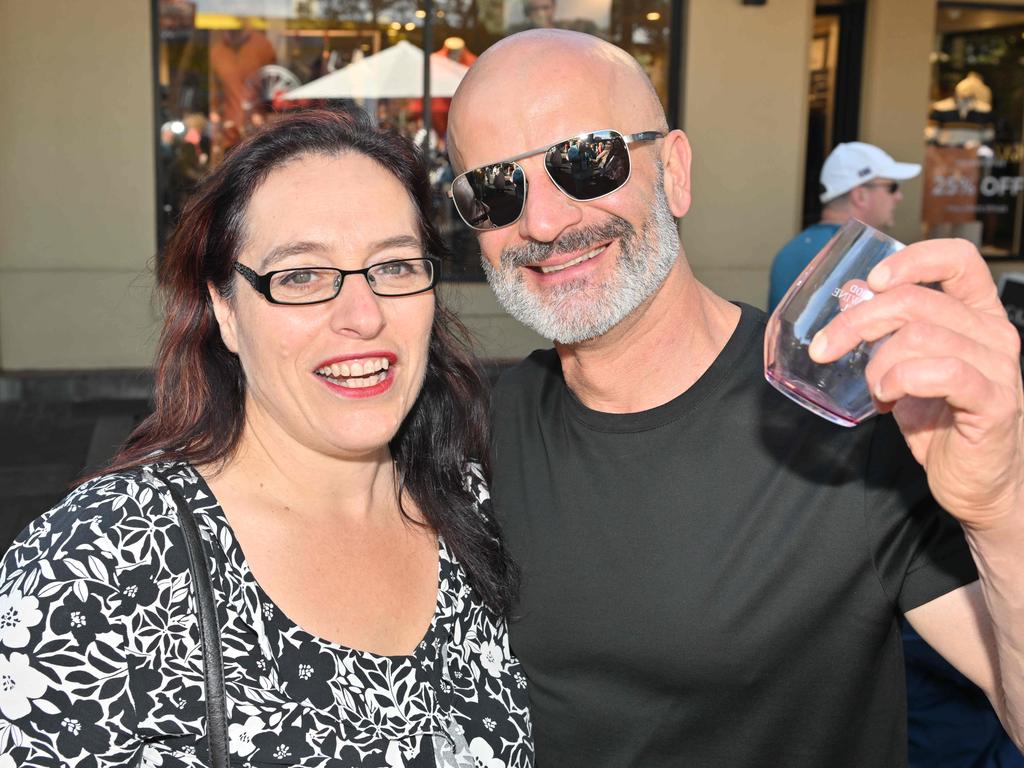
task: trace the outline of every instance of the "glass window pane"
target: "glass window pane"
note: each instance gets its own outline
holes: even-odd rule
[[[973,241],[987,258],[1020,258],[1024,253],[1024,211],[1024,175],[1021,170],[1024,159],[1024,66],[1024,10],[973,7],[945,2],[938,7],[929,112],[925,132],[926,147],[923,177],[923,231],[927,237],[962,237]]]
[[[299,104],[338,103],[362,107],[383,127],[399,131],[424,144],[422,78],[412,66],[402,66],[384,94],[354,93],[348,68],[372,66],[383,53],[404,62],[421,55],[427,17],[417,0],[157,0],[160,120],[159,133],[159,226],[162,239],[167,235],[193,185],[220,162],[226,150],[263,123]],[[434,55],[468,67],[480,53],[509,33],[537,26],[555,26],[596,34],[631,52],[648,72],[665,106],[669,102],[671,0],[434,0],[430,34]],[[453,251],[454,260],[444,268],[446,280],[483,280],[475,237],[456,214],[447,193],[453,175],[445,153],[447,112],[454,83],[433,76],[430,104],[430,176],[435,190],[436,222]]]

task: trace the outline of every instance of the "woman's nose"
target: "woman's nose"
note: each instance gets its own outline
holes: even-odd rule
[[[383,300],[371,291],[365,275],[357,274],[349,274],[344,277],[339,294],[331,301],[332,327],[336,332],[347,333],[364,338],[373,338],[383,327],[385,322],[380,303]]]

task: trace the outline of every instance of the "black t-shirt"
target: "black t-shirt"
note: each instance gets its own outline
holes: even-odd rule
[[[930,498],[924,477],[889,416],[850,430],[834,426],[794,405],[764,382],[762,372],[763,312],[743,306],[741,322],[718,359],[688,391],[662,406],[636,414],[603,414],[586,408],[566,389],[554,351],[536,352],[502,378],[496,392],[492,496],[511,549],[523,568],[524,584],[511,629],[512,645],[528,675],[538,768],[637,766],[816,768],[900,766],[906,763],[905,687],[897,615],[977,578],[961,529]],[[620,373],[642,379],[643,368]]]

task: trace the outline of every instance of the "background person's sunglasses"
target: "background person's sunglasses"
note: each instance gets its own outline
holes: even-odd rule
[[[591,201],[612,193],[623,186],[630,178],[631,168],[628,144],[651,141],[664,137],[664,132],[652,131],[624,135],[614,130],[599,130],[585,133],[559,141],[547,147],[537,148],[499,162],[490,164],[464,172],[454,179],[449,193],[461,218],[473,229],[484,231],[510,225],[519,219],[523,212],[528,187],[526,176],[518,161],[544,152],[544,167],[551,181],[569,198],[579,201]]]
[[[878,187],[885,189],[892,195],[896,194],[900,187],[899,181],[887,181],[885,182],[875,182],[867,183],[861,186],[872,188]]]

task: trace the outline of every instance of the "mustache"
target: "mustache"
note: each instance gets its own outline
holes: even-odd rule
[[[600,242],[631,238],[635,236],[635,228],[629,222],[613,214],[606,223],[576,229],[564,234],[556,240],[549,243],[530,242],[517,246],[508,246],[503,249],[501,255],[501,263],[503,267],[510,268],[528,266],[540,263],[554,254],[567,253],[588,249]]]

